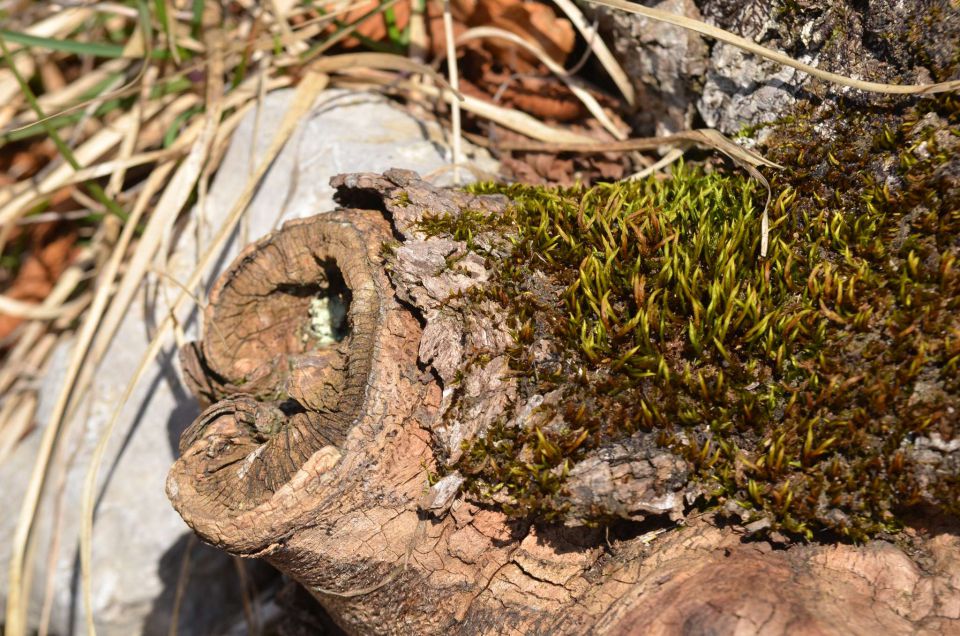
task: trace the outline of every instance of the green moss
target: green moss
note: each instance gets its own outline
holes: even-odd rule
[[[480,184],[473,192],[505,192],[515,204],[503,218],[443,217],[427,219],[428,230],[470,241],[495,223],[514,232],[511,257],[493,262],[496,284],[483,293],[508,307],[516,345],[509,355],[525,395],[562,391],[555,408],[563,426],[527,429],[500,424],[467,447],[458,465],[474,495],[502,502],[512,514],[557,518],[565,513],[556,500],[569,469],[586,453],[614,439],[644,431],[687,460],[715,503],[731,500],[775,521],[774,527],[808,536],[822,528],[857,539],[897,528],[899,512],[923,500],[956,513],[960,476],[942,474],[934,483],[920,484],[906,448],[914,437],[938,432],[947,441],[955,436],[960,390],[960,189],[937,171],[954,157],[936,139],[960,134],[960,110],[949,96],[899,112],[849,112],[794,117],[774,126],[771,157],[789,169],[774,176],[769,257],[759,258],[761,191],[743,176],[680,166],[670,179],[564,189]],[[534,357],[529,345],[542,337],[560,344],[555,355]],[[817,125],[828,119],[837,125],[829,140],[817,135]],[[936,123],[924,130],[922,115],[936,113]],[[894,181],[878,180],[898,165]]]
[[[420,229],[429,236],[447,235],[455,240],[465,242],[467,247],[474,250],[478,248],[474,239],[481,234],[504,226],[506,219],[498,218],[492,218],[487,212],[469,209],[462,209],[457,215],[429,214],[424,215],[419,225]]]

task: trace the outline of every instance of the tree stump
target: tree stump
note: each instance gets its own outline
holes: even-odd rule
[[[492,491],[479,498],[463,486],[466,476],[453,469],[471,443],[499,425],[548,430],[543,404],[554,398],[532,392],[509,363],[517,344],[545,359],[557,352],[548,332],[534,327],[521,336],[498,302],[483,292],[490,280],[489,257],[508,250],[510,229],[491,226],[485,235],[426,229],[440,216],[491,219],[508,205],[506,197],[437,189],[407,171],[346,175],[333,179],[343,209],[294,222],[247,248],[214,286],[206,312],[204,338],[181,351],[185,376],[205,410],[181,438],[181,456],[169,474],[167,492],[176,509],[204,541],[241,556],[263,558],[304,585],[347,633],[699,634],[706,633],[874,634],[943,633],[960,630],[960,558],[955,524],[916,521],[904,541],[872,540],[864,544],[787,542],[777,534],[749,537],[754,530],[720,518],[713,510],[690,514],[703,488],[692,479],[690,463],[660,445],[653,434],[640,432],[591,450],[563,475],[563,488],[553,489],[548,508],[563,511],[545,521],[535,515],[511,514],[519,502]],[[545,295],[556,292],[547,281],[531,281]]]

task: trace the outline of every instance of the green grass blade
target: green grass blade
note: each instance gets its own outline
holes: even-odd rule
[[[195,39],[199,39],[202,32],[202,22],[205,0],[193,0],[192,6],[191,29],[191,36]]]
[[[104,43],[82,42],[71,40],[41,37],[4,29],[0,29],[0,37],[7,41],[14,42],[23,46],[41,48],[56,51],[106,58],[118,58],[123,56],[124,46]],[[9,56],[5,51],[4,55]]]

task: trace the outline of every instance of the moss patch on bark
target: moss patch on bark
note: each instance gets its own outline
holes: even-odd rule
[[[559,520],[565,476],[584,455],[618,438],[643,433],[688,460],[709,502],[739,509],[745,518],[767,518],[774,528],[810,537],[820,529],[857,539],[897,529],[900,512],[923,503],[951,513],[958,510],[956,427],[960,410],[960,109],[954,96],[898,108],[800,114],[774,126],[767,142],[771,158],[789,168],[774,176],[769,256],[760,259],[760,213],[766,193],[739,173],[680,166],[670,178],[565,189],[487,185],[475,186],[474,192],[507,194],[515,204],[502,218],[465,215],[427,219],[423,229],[469,241],[495,225],[513,241],[509,257],[490,261],[496,284],[481,293],[508,308],[516,344],[510,363],[527,395],[554,393],[551,424],[528,429],[503,423],[467,446],[458,466],[475,496],[496,501],[512,513]],[[557,345],[547,356],[530,345],[545,338]]]

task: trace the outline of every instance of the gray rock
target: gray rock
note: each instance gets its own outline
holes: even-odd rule
[[[166,474],[174,458],[179,434],[197,415],[197,406],[180,381],[175,345],[169,344],[151,367],[122,413],[103,466],[93,545],[93,600],[96,622],[100,634],[167,634],[185,548],[191,544],[191,572],[180,610],[180,634],[207,634],[225,630],[241,614],[239,577],[229,556],[190,541],[191,533],[167,501],[164,491]],[[394,167],[413,169],[425,175],[447,166],[449,153],[441,129],[415,119],[376,94],[328,91],[320,97],[313,111],[275,161],[252,202],[241,229],[216,264],[221,271],[243,244],[272,230],[285,220],[334,208],[329,178],[340,172],[381,171]],[[52,632],[57,633],[83,632],[83,610],[79,592],[79,568],[76,550],[83,483],[92,451],[130,377],[135,370],[157,324],[167,315],[166,303],[180,292],[174,285],[154,280],[144,286],[122,323],[85,403],[70,423],[70,443],[55,456],[58,467],[70,462],[66,474],[50,478],[38,517],[31,587],[31,625],[37,626],[59,490],[63,492],[61,549],[55,560]],[[187,228],[178,235],[165,270],[172,276],[185,281],[202,247],[208,244],[239,195],[260,154],[266,149],[291,99],[292,91],[278,91],[267,96],[256,129],[252,112],[238,128],[209,193],[205,209],[192,211]],[[57,349],[40,391],[39,425],[0,468],[0,536],[11,536],[43,428],[65,374],[71,342]],[[9,543],[0,550],[0,598],[6,599]],[[196,314],[179,316],[189,338],[196,330]],[[488,156],[476,157],[479,169],[496,173],[497,166]],[[256,564],[251,573],[256,580],[270,575],[265,566]]]
[[[782,116],[796,101],[796,93],[805,74],[749,54],[734,46],[722,43],[714,46],[702,93],[697,106],[705,125],[728,134],[736,133],[745,126],[771,122]],[[808,63],[816,63],[810,59],[801,59]]]
[[[647,0],[641,4],[699,19],[824,70],[872,81],[898,83],[922,83],[956,78],[955,43],[960,40],[960,12],[946,0],[911,2],[900,0],[668,0],[658,3]],[[636,120],[642,133],[649,134],[704,124],[727,134],[737,133],[745,127],[772,121],[787,114],[798,100],[810,97],[830,103],[842,98],[856,102],[875,101],[882,98],[811,78],[806,74],[744,52],[738,48],[635,15],[610,9],[585,6],[585,11],[599,18],[602,32],[635,84],[639,96]]]
[[[700,91],[707,65],[708,49],[704,40],[698,35],[681,28],[633,14],[583,3],[583,10],[598,21],[600,30],[635,87],[637,108],[633,123],[643,134],[662,135],[691,128],[696,113],[695,103]],[[658,3],[645,0],[641,4],[699,19],[700,15],[694,0],[666,0]]]

